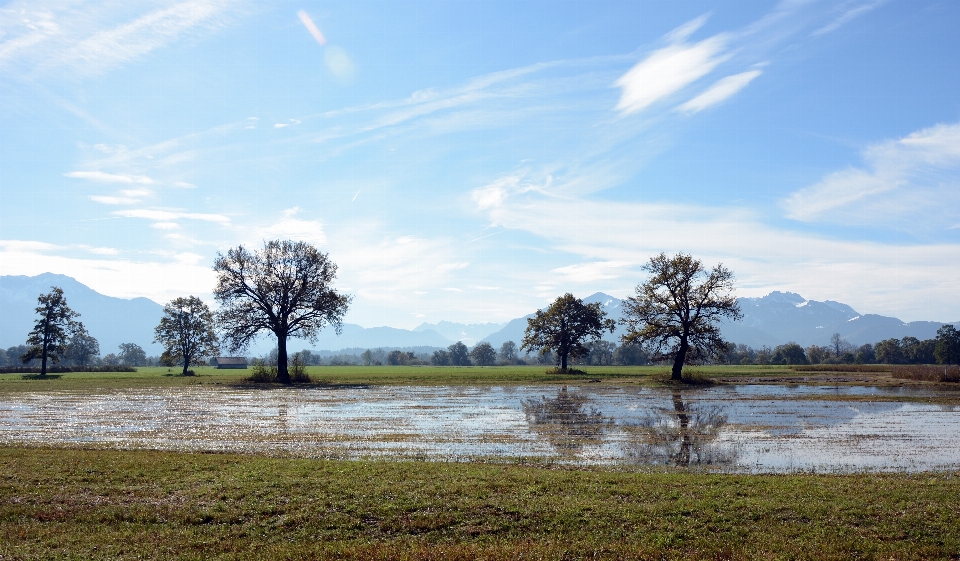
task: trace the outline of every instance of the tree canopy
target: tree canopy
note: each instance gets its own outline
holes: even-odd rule
[[[470,358],[472,359],[473,363],[479,366],[490,366],[496,364],[497,353],[490,344],[486,342],[482,342],[475,346],[473,350],[470,353]]]
[[[275,334],[278,342],[278,382],[290,383],[287,366],[287,337],[298,337],[314,342],[319,332],[329,324],[340,335],[343,319],[352,297],[337,292],[331,287],[336,277],[337,266],[323,253],[310,244],[301,241],[275,240],[264,243],[263,250],[251,251],[242,246],[228,250],[227,255],[219,254],[212,269],[218,274],[214,297],[221,306],[215,317],[224,340],[233,352],[245,349],[258,334],[265,331]]]
[[[934,353],[935,358],[939,364],[960,364],[960,332],[952,325],[947,324],[938,329]]]
[[[191,365],[199,362],[204,357],[214,357],[219,351],[219,341],[214,331],[213,314],[205,303],[195,296],[176,298],[164,306],[164,314],[154,332],[155,336],[154,341],[163,345],[165,349],[163,358],[168,362],[182,362],[183,367],[182,375],[186,376]]]
[[[556,353],[558,364],[563,371],[567,369],[568,357],[577,358],[589,353],[589,348],[584,344],[589,340],[600,340],[605,330],[613,331],[616,325],[613,320],[605,319],[606,315],[599,303],[587,304],[568,293],[556,299],[546,310],[538,310],[534,318],[528,318],[528,323],[520,349],[540,350],[541,354],[552,351]]]
[[[41,359],[41,377],[46,375],[48,358],[56,365],[66,353],[69,342],[69,337],[76,327],[74,319],[80,315],[70,309],[66,302],[62,289],[58,287],[51,287],[51,292],[38,296],[38,306],[34,309],[39,316],[35,323],[33,330],[29,332],[27,340],[28,350],[20,358],[23,363],[27,363],[34,359]]]
[[[86,366],[89,361],[94,358],[99,356],[100,350],[98,340],[89,334],[82,322],[77,322],[72,332],[67,349],[66,358],[72,361],[79,366]]]
[[[719,322],[724,318],[739,320],[742,315],[734,293],[733,273],[719,264],[709,271],[699,260],[682,253],[670,257],[663,253],[650,259],[644,268],[650,275],[647,281],[637,286],[635,295],[624,300],[624,316],[621,321],[627,328],[627,333],[622,337],[623,343],[640,343],[653,360],[673,360],[671,379],[682,380],[682,367],[687,359],[712,358],[726,353],[729,344],[721,338]]]

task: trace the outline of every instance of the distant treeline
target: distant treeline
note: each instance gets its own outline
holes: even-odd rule
[[[921,340],[911,337],[884,340],[874,344],[852,345],[836,333],[828,346],[811,345],[805,348],[792,341],[772,348],[765,346],[757,349],[741,344],[730,344],[724,356],[700,362],[700,364],[787,365],[814,364],[960,364],[960,333],[953,326],[944,325],[934,339]],[[553,352],[520,354],[516,342],[508,341],[495,350],[489,343],[481,343],[470,349],[460,341],[444,349],[423,347],[397,348],[351,349],[347,352],[335,353],[303,350],[293,355],[304,365],[410,366],[415,365],[450,366],[553,365],[557,360]],[[113,369],[121,367],[152,366],[174,366],[158,357],[147,356],[141,347],[131,342],[119,346],[117,353],[83,356],[82,360],[68,350],[65,359],[50,372],[87,371],[118,371]],[[575,365],[652,365],[647,353],[640,347],[601,340],[588,343],[589,354],[570,360]],[[20,372],[9,368],[37,368],[36,360],[24,365],[19,358],[29,350],[25,344],[0,350],[0,372]],[[258,358],[268,365],[277,365],[278,351],[274,349],[264,357],[248,357],[249,361]]]

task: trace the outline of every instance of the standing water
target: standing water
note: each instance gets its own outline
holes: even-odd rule
[[[418,387],[414,386],[340,387],[266,389],[191,387],[101,392],[49,392],[0,395],[0,442],[197,451],[223,451],[333,458],[391,458],[395,459],[541,461],[583,465],[662,465],[745,472],[896,470],[915,471],[960,468],[960,407],[916,402],[919,397],[934,397],[933,392],[895,388],[746,385],[684,390],[590,386]]]

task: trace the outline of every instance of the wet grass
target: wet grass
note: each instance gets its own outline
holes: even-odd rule
[[[100,558],[191,559],[778,559],[954,559],[960,554],[960,473],[749,476],[555,469],[517,465],[303,460],[224,455],[44,449],[0,447],[0,559]]]
[[[669,377],[669,366],[577,366],[581,373],[558,373],[544,366],[448,367],[387,366],[310,366],[305,371],[316,384],[331,385],[510,385],[546,383],[589,383],[596,380],[621,384],[658,385],[665,373]],[[196,367],[195,376],[181,377],[177,368],[155,367],[141,367],[135,372],[110,372],[62,373],[59,378],[37,379],[25,379],[19,374],[0,374],[0,392],[93,389],[110,389],[218,384],[223,385],[245,384],[244,379],[250,376],[252,370],[219,370],[213,367]],[[784,366],[708,366],[695,368],[697,376],[710,379],[721,378],[732,380],[776,378],[796,374]]]

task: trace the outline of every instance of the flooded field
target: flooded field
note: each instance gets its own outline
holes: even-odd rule
[[[582,465],[663,465],[746,472],[893,470],[918,471],[960,467],[960,406],[918,403],[916,398],[933,396],[924,390],[896,388],[747,385],[675,390],[585,384],[581,386],[427,387],[340,387],[255,389],[200,386],[95,392],[52,392],[0,395],[0,442],[203,451],[222,451],[334,458],[394,458],[462,461],[477,460],[552,462]]]

